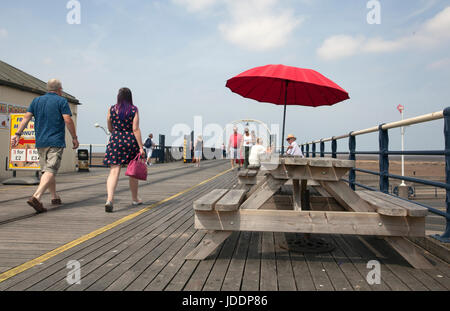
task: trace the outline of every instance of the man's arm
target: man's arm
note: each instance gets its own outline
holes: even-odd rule
[[[69,130],[71,137],[72,135],[73,149],[77,149],[79,147],[79,143],[77,138],[75,126],[73,121],[70,115],[63,114],[63,118],[68,130]]]
[[[11,145],[14,147],[18,145],[20,140],[20,136],[21,136],[23,131],[27,126],[33,115],[31,112],[27,112],[24,116],[16,132],[16,135],[12,136],[11,139]]]

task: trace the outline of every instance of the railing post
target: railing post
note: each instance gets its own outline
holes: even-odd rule
[[[332,158],[337,158],[337,142],[334,138],[333,136],[331,144]]]
[[[312,146],[312,157],[315,158],[316,156],[316,143],[313,143]]]
[[[306,153],[305,152],[304,149],[304,145],[302,143],[301,148],[302,154]]]
[[[306,156],[308,159],[309,155],[309,144],[307,144],[306,147]]]
[[[352,132],[350,132],[349,137],[349,160],[351,160],[355,161],[356,159],[355,155],[356,147],[356,137],[354,136],[352,136]],[[349,173],[349,184],[352,190],[355,190],[355,186],[356,178],[355,170],[352,168]]]
[[[161,134],[159,136],[160,155],[159,161],[160,163],[164,163],[165,161],[165,135]]]
[[[388,131],[382,129],[383,123],[379,127],[379,160],[380,182],[379,180],[380,191],[385,193],[389,193],[389,177],[387,176],[389,173],[389,155],[387,154],[388,150],[389,140]]]
[[[320,144],[320,157],[323,157],[321,158],[325,157],[325,144],[321,139]]]
[[[446,182],[448,186],[450,183],[450,107],[444,108],[444,127],[445,149],[445,160],[446,178]],[[442,242],[450,243],[450,223],[448,218],[446,218],[446,227],[445,232],[441,235],[434,235],[432,236]],[[450,190],[446,187],[446,213],[450,215]]]
[[[89,165],[91,168],[92,164],[92,144],[90,144],[89,159]]]

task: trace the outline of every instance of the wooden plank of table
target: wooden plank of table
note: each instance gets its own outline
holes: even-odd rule
[[[330,194],[345,208],[351,211],[360,212],[371,212],[375,210],[374,208],[370,206],[367,202],[360,198],[345,182],[341,181],[334,182],[332,181],[321,181],[320,183],[325,190]]]
[[[387,194],[381,192],[375,191],[367,191],[367,193],[371,195],[379,198],[401,207],[407,210],[408,216],[415,217],[424,217],[428,215],[428,211],[429,210],[424,207],[418,205]]]
[[[261,266],[260,291],[277,291],[278,289],[277,274],[275,258],[274,240],[273,236],[273,232],[262,232],[262,243]]]
[[[240,290],[243,277],[245,264],[251,236],[251,232],[241,232],[239,238],[238,244],[232,258],[223,282],[222,286],[220,290],[223,291],[238,291]]]
[[[302,210],[301,193],[300,182],[298,179],[294,179],[292,180],[293,184],[293,209],[297,211],[298,211]]]
[[[433,265],[423,256],[422,252],[415,244],[408,240],[402,237],[386,237],[385,239],[398,253],[416,269],[433,269]]]
[[[407,210],[397,205],[390,203],[390,202],[380,198],[373,196],[368,192],[372,191],[361,190],[363,191],[356,191],[357,195],[358,195],[364,200],[374,207],[379,214],[390,216],[406,216],[408,215]]]
[[[241,209],[234,212],[221,213],[199,212],[195,212],[195,224],[197,229],[235,231],[291,232],[310,233],[335,234],[374,235],[389,236],[425,236],[425,223],[424,218],[412,217],[394,217],[384,216],[377,213],[347,212],[303,211],[259,210],[245,210]]]
[[[304,210],[311,210],[310,202],[309,197],[309,192],[307,189],[307,180],[301,180],[300,185],[301,205],[301,209]]]
[[[217,211],[233,211],[238,209],[244,199],[245,195],[247,192],[247,190],[241,189],[237,189],[235,190],[231,190],[222,197],[215,205],[216,212]]]
[[[314,190],[315,189],[322,197],[331,197],[331,195],[321,186],[319,185],[315,186],[316,185],[312,186]]]
[[[269,175],[261,186],[258,187],[244,202],[240,207],[240,209],[257,209],[261,207],[270,197],[274,195],[274,193],[278,191],[281,186],[287,182],[283,179],[276,179]]]
[[[232,231],[209,231],[205,237],[195,249],[185,257],[186,260],[203,260],[207,257],[232,234]],[[196,227],[198,230],[197,226]]]
[[[210,211],[214,210],[214,207],[217,202],[230,190],[228,189],[214,189],[214,190],[194,201],[193,205],[195,210]]]
[[[259,291],[260,278],[261,256],[262,234],[259,232],[251,232],[250,242],[245,264],[242,281],[241,288],[242,291]]]

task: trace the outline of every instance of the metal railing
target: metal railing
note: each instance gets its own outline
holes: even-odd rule
[[[348,160],[356,160],[356,155],[378,155],[379,159],[379,171],[374,171],[358,168],[350,169],[348,181],[344,179],[354,191],[356,186],[373,191],[379,191],[377,189],[356,182],[356,172],[375,175],[379,176],[379,190],[389,195],[389,178],[401,180],[445,189],[446,195],[446,212],[442,211],[421,203],[402,198],[407,201],[414,203],[427,208],[430,212],[446,218],[446,227],[443,235],[433,235],[434,238],[446,243],[450,243],[450,136],[450,106],[441,111],[412,118],[376,126],[362,130],[351,132],[347,134],[313,141],[301,145],[301,148],[306,157],[316,157],[318,152],[316,150],[316,144],[320,144],[320,157],[331,154],[331,158],[337,158],[337,155],[348,155]],[[428,122],[441,119],[444,119],[444,133],[445,143],[444,150],[395,151],[389,150],[389,139],[388,130],[405,126]],[[426,155],[445,156],[445,169],[446,177],[445,182],[434,181],[405,176],[401,176],[389,173],[389,155]],[[356,151],[356,136],[372,133],[378,132],[379,140],[379,151]],[[337,152],[337,141],[348,137],[348,152]],[[325,152],[325,142],[331,142],[331,152]]]

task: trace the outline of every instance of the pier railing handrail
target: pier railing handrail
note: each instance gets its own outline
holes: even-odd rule
[[[436,120],[444,118],[444,110],[440,111],[415,117],[399,121],[392,122],[381,125],[381,130],[386,130],[406,126],[427,122]],[[346,134],[338,136],[335,136],[323,139],[318,140],[303,144],[304,145],[315,143],[326,142],[334,140],[338,140],[350,137],[351,136],[356,136],[375,132],[379,132],[380,126],[375,126],[365,129],[356,131]]]
[[[379,156],[379,172],[357,168],[350,169],[348,180],[344,179],[354,191],[356,186],[369,190],[375,191],[379,191],[389,194],[389,179],[391,178],[445,189],[446,193],[446,212],[437,209],[415,201],[406,200],[427,208],[430,212],[443,217],[446,219],[446,227],[445,232],[441,235],[434,235],[435,238],[443,242],[450,243],[450,107],[444,108],[444,110],[390,123],[385,123],[372,127],[361,130],[353,131],[348,134],[315,140],[308,143],[300,144],[302,150],[308,158],[311,152],[313,157],[316,157],[316,144],[320,142],[320,157],[325,157],[325,154],[331,154],[332,158],[336,158],[338,154],[344,154],[349,155],[349,160],[356,160],[356,155],[370,154]],[[389,151],[389,139],[388,130],[392,129],[436,120],[444,119],[444,130],[445,146],[444,150],[394,151]],[[445,162],[446,178],[445,182],[432,181],[428,180],[397,175],[389,173],[389,155],[434,155],[445,156]],[[372,133],[378,132],[379,136],[379,151],[356,151],[356,136]],[[379,190],[356,182],[356,172],[360,172],[379,176]],[[348,138],[348,152],[337,152],[337,140]],[[325,152],[325,142],[331,141],[331,152]],[[310,152],[310,144],[313,148]]]

